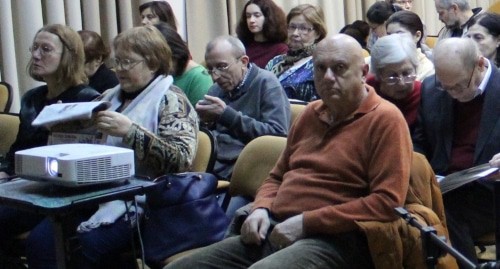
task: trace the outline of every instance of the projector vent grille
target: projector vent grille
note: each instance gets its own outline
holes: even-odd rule
[[[111,157],[104,157],[102,158],[87,160],[79,161],[76,163],[77,179],[78,184],[86,184],[94,182],[107,181],[118,179],[122,179],[130,177],[130,165],[126,164],[122,165],[111,166]]]
[[[22,174],[23,166],[23,159],[20,155],[19,157],[15,158],[15,163],[16,173],[20,173],[21,172]]]

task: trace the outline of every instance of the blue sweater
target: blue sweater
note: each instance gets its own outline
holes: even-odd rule
[[[283,136],[287,135],[290,123],[290,106],[289,101],[280,83],[274,74],[251,63],[250,73],[243,87],[231,91],[231,96],[220,88],[218,84],[214,84],[209,90],[207,94],[218,97],[226,103],[227,107],[212,130],[217,141],[218,150],[217,155],[217,160],[215,166],[215,172],[224,177],[229,178],[232,172],[232,168],[239,154],[245,145],[253,139],[263,135],[274,135]]]

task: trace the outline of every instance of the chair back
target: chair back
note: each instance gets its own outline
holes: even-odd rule
[[[232,196],[242,196],[254,198],[258,189],[262,183],[268,176],[270,171],[275,165],[286,145],[286,137],[273,136],[267,135],[265,136],[257,137],[246,145],[240,154],[234,166],[229,187],[229,194]]]
[[[211,173],[213,170],[215,162],[217,150],[217,145],[215,142],[215,138],[211,131],[205,128],[201,127],[198,133],[198,140],[197,151],[194,159],[192,165],[192,171],[197,172],[207,172]]]
[[[488,13],[489,12],[500,14],[500,1],[497,1],[492,4],[491,5],[488,9]]]
[[[12,101],[12,88],[8,83],[4,82],[0,82],[0,112],[9,112],[11,107]]]
[[[16,139],[19,127],[19,115],[12,113],[0,113],[0,154],[4,157],[9,150],[11,146]]]
[[[295,121],[305,108],[307,104],[306,102],[302,103],[290,103],[290,110],[291,114],[290,121],[290,126],[292,126]]]
[[[370,52],[368,50],[364,49],[362,51],[364,59],[365,58],[370,56]]]
[[[434,48],[437,42],[438,38],[438,36],[428,35],[427,37],[426,35],[425,41],[426,45],[430,48]]]

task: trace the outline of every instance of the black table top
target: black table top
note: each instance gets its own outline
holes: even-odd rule
[[[0,205],[4,205],[48,215],[52,215],[64,213],[81,207],[93,205],[113,200],[127,200],[131,199],[136,195],[146,194],[156,183],[132,177],[134,178],[121,182],[81,187],[66,187],[55,185],[50,183],[33,181],[24,179],[17,179],[4,183],[0,183]]]

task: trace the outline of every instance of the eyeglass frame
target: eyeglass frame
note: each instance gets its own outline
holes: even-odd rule
[[[41,44],[41,45],[33,43],[28,49],[29,51],[33,56],[33,53],[39,50],[42,57],[45,56],[53,54],[53,53],[62,54],[64,50],[57,52],[56,53],[56,49],[46,44]]]
[[[144,60],[141,60],[133,61],[129,59],[124,59],[122,60],[118,58],[111,58],[111,61],[115,69],[119,69],[116,67],[120,67],[121,70],[128,71],[132,69],[136,66],[141,62],[144,62]],[[128,61],[128,63],[125,63],[127,67],[124,67],[124,62],[122,61]]]
[[[57,49],[53,48],[50,48],[50,50],[45,49],[40,45],[33,43],[28,49],[31,54],[33,54],[33,52],[38,50],[40,47],[40,55],[43,56],[49,55],[53,53],[57,53],[60,54],[64,53],[64,48],[62,51],[58,52],[53,52]],[[63,47],[66,47],[70,52],[74,52],[73,51],[68,45],[64,39],[58,34],[54,32],[48,32],[48,33],[56,35],[59,39],[63,45]],[[36,45],[38,46],[35,48],[33,48],[35,44]],[[42,45],[46,45],[47,47],[47,43]]]
[[[234,64],[238,62],[243,56],[244,55],[237,57],[235,61],[225,66],[215,66],[209,69],[207,68],[206,70],[207,74],[211,76],[216,75],[220,76],[223,73],[227,72],[230,67]]]
[[[287,31],[291,33],[295,32],[297,29],[299,33],[303,34],[307,34],[311,32],[316,29],[313,27],[306,27],[302,25],[298,26],[293,24],[289,24],[288,26],[287,24]]]
[[[435,76],[436,88],[437,89],[441,91],[454,91],[458,90],[456,89],[455,90],[456,86],[455,84],[452,89],[448,90],[443,87],[440,82],[437,84],[438,81],[436,73],[433,75]],[[471,73],[467,86],[464,88],[460,88],[459,90],[468,89],[469,89],[471,84],[474,73],[476,68],[476,64],[475,63]]]
[[[390,86],[398,84],[399,82],[403,82],[403,84],[408,84],[412,83],[416,80],[417,76],[418,75],[412,74],[404,76],[390,76],[382,79],[383,82]],[[391,82],[387,80],[396,80],[392,82]]]
[[[408,4],[412,4],[413,2],[413,0],[400,0],[398,3],[398,0],[395,0],[394,3],[401,5]]]

